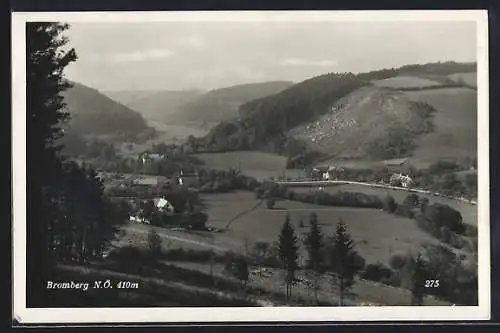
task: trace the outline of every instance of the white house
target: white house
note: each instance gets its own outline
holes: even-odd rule
[[[150,221],[148,219],[138,216],[130,216],[129,219],[130,222],[142,223],[146,224],[150,224]]]
[[[393,174],[390,179],[390,184],[394,186],[401,186],[407,188],[411,187],[413,184],[413,179],[407,175],[403,175],[400,173],[396,173],[398,174]]]
[[[163,198],[156,198],[153,200],[155,206],[159,211],[171,214],[174,213],[174,209],[175,210],[173,206],[169,201],[162,197]]]

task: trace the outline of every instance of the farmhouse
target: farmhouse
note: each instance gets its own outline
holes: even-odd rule
[[[312,179],[315,180],[337,180],[339,176],[344,170],[342,167],[336,166],[317,166],[312,170],[311,175]]]
[[[173,205],[167,200],[163,197],[159,198],[155,198],[153,201],[155,206],[158,211],[169,214],[173,214],[175,209]]]
[[[129,221],[132,222],[148,224],[150,224],[150,221],[144,217],[142,217],[138,215],[132,215],[129,217]]]
[[[396,173],[398,174],[393,174],[390,179],[390,184],[393,186],[401,186],[407,188],[411,187],[413,184],[413,179],[407,175],[403,175],[400,173]]]

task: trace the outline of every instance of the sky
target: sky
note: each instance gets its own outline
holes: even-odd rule
[[[443,21],[353,22],[326,21],[280,22],[265,21],[257,22],[228,22],[171,22],[123,22],[119,23],[69,22],[70,28],[66,33],[79,58],[67,68],[66,74],[68,78],[102,91],[111,90],[175,90],[198,89],[207,90],[246,83],[283,80],[297,82],[318,75],[331,72],[361,72],[410,64],[443,61],[476,61],[476,23],[472,21],[466,22]]]

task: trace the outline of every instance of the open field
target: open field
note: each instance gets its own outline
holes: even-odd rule
[[[409,305],[411,300],[411,293],[407,290],[388,286],[370,281],[358,279],[353,287],[352,294],[346,301],[346,305],[358,306],[362,304],[379,305]],[[251,274],[248,284],[249,287],[255,287],[277,292],[284,292],[285,288],[283,281],[283,276],[284,272],[278,269],[266,269],[270,274],[259,275],[257,271],[253,271],[258,274]],[[337,285],[331,276],[325,275],[320,279],[318,296],[320,301],[329,302],[335,304],[338,302],[338,292]],[[199,271],[209,275],[210,269],[209,264],[205,263],[181,262],[168,262],[169,264],[192,270]],[[314,291],[303,284],[298,284],[293,287],[293,294],[292,298],[298,296],[304,299],[314,300]],[[213,274],[219,278],[228,278],[227,274],[222,264],[215,264],[212,268]],[[424,305],[448,305],[450,303],[430,297],[425,297]],[[297,277],[310,280],[310,278],[304,271],[298,271]]]
[[[392,254],[420,248],[422,242],[434,242],[433,238],[417,228],[416,223],[412,220],[392,215],[378,210],[341,207],[329,207],[283,200],[277,202],[274,209],[269,210],[262,206],[234,221],[230,229],[219,236],[223,238],[230,237],[231,241],[239,242],[243,247],[246,239],[250,243],[257,241],[276,242],[287,211],[290,213],[291,220],[301,237],[307,232],[308,216],[312,213],[317,213],[320,224],[325,234],[332,234],[339,220],[342,219],[347,225],[361,255],[366,259],[368,263],[378,261],[387,262]],[[224,228],[229,220],[241,212],[251,209],[258,201],[251,192],[238,192],[237,193],[204,195],[204,199],[208,207],[209,222],[213,227]],[[304,222],[305,227],[298,228],[300,219]],[[305,255],[305,249],[302,245],[302,254]]]
[[[170,246],[184,246],[197,249],[211,249],[218,252],[231,250],[242,253],[256,241],[274,242],[278,240],[279,233],[287,212],[291,215],[291,221],[301,239],[308,230],[308,216],[312,213],[316,213],[323,231],[327,236],[333,233],[340,218],[346,223],[360,253],[370,264],[379,261],[387,264],[390,256],[396,253],[404,253],[410,250],[418,250],[424,242],[437,243],[435,239],[418,228],[414,220],[389,214],[380,210],[345,207],[330,207],[285,200],[278,200],[273,210],[266,209],[264,204],[251,211],[261,200],[257,200],[252,192],[242,192],[215,194],[204,194],[203,198],[207,206],[208,222],[212,227],[224,229],[232,219],[242,212],[248,212],[232,222],[228,231],[218,233],[173,231],[161,228],[155,228]],[[150,227],[136,224],[128,224],[125,229],[131,231],[130,235],[121,239],[120,245],[137,242],[145,242]],[[399,191],[385,192],[387,190],[356,187],[349,185],[342,185],[333,187],[326,187],[325,191],[349,190],[379,195],[389,193],[401,202],[404,198],[403,193],[398,195]],[[465,222],[474,224],[478,222],[467,217],[475,215],[477,220],[477,213],[472,209],[461,211]],[[303,245],[301,251],[303,259],[306,253]],[[299,224],[302,219],[305,227],[299,228]]]
[[[473,72],[469,73],[456,73],[449,76],[449,78],[456,82],[458,82],[462,81],[466,84],[473,87],[477,87],[477,74],[476,72]]]
[[[411,76],[397,76],[391,78],[375,81],[374,80],[373,84],[378,87],[397,88],[415,88],[435,86],[441,85],[441,83],[433,80],[423,78]]]
[[[286,166],[286,158],[280,155],[256,151],[235,151],[233,152],[196,154],[196,157],[205,162],[205,167],[209,169],[224,170],[231,168],[241,168],[242,173],[255,178],[259,180],[282,176]],[[297,177],[302,176],[302,170],[286,170],[286,175],[289,177]]]
[[[414,159],[426,161],[434,161],[446,159],[461,159],[467,157],[477,157],[477,95],[475,91],[465,88],[448,88],[444,89],[405,92],[404,94],[408,99],[427,103],[434,107],[437,111],[433,116],[433,121],[435,128],[433,132],[417,138],[416,141],[418,146],[413,155]]]
[[[308,230],[308,217],[310,213],[317,213],[320,227],[325,235],[332,235],[340,218],[345,223],[355,243],[356,250],[366,260],[366,264],[380,262],[387,265],[391,256],[397,253],[418,252],[424,243],[438,243],[438,241],[418,228],[414,220],[396,216],[379,210],[342,207],[330,207],[283,200],[277,201],[274,209],[270,210],[261,205],[251,211],[259,202],[251,192],[241,192],[218,194],[204,194],[203,198],[207,206],[210,226],[223,229],[232,218],[245,211],[249,212],[233,222],[228,230],[221,232],[173,231],[165,228],[136,224],[128,224],[124,229],[125,233],[117,245],[122,246],[129,244],[146,245],[149,231],[154,228],[162,239],[165,249],[180,247],[201,250],[212,250],[220,254],[229,250],[239,253],[247,253],[256,241],[276,242],[287,211],[300,240],[303,240]],[[356,305],[370,303],[374,305],[408,305],[410,293],[405,290],[386,286],[366,280],[358,280],[348,301],[349,305]],[[274,273],[261,277],[252,273],[248,287],[261,288],[266,290],[280,292],[284,289],[280,270],[270,269]],[[326,276],[320,282],[320,299],[335,303],[338,292],[330,277]],[[207,274],[211,271],[209,264],[201,262],[168,262],[168,264]],[[301,283],[294,288],[294,294],[304,299],[312,299],[313,291]],[[212,267],[212,273],[219,277],[229,278],[220,264],[215,263]],[[305,248],[301,241],[299,260],[302,264],[307,257]],[[429,298],[425,301],[429,305],[448,305],[445,302]],[[304,221],[304,227],[299,226],[300,221]],[[297,276],[301,276],[305,273],[299,271]]]
[[[408,161],[408,164],[413,166],[418,169],[428,168],[434,161],[427,160],[427,161],[414,158],[410,156],[411,157],[402,158],[387,160],[345,160],[334,158],[322,160],[319,164],[322,165],[333,165],[340,166],[345,168],[354,169],[371,169],[385,167],[388,165],[385,163],[390,163],[393,161],[404,159]]]
[[[324,191],[331,193],[335,193],[339,191],[358,192],[364,193],[368,195],[377,195],[382,199],[388,194],[394,197],[398,203],[402,203],[409,193],[411,192],[386,188],[379,188],[353,184],[339,184],[341,185],[329,186],[325,186]],[[421,198],[427,197],[431,203],[438,203],[447,205],[457,210],[461,213],[464,222],[473,225],[477,225],[478,213],[478,206],[452,199],[419,193],[416,194]],[[307,192],[313,190],[315,187],[292,187],[293,190],[299,192]]]

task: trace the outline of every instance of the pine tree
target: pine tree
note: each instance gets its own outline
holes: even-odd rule
[[[80,261],[84,262],[100,256],[115,234],[117,224],[123,223],[126,211],[120,207],[116,207],[104,196],[102,184],[94,170],[83,167],[61,155],[60,140],[63,134],[61,127],[69,116],[64,110],[65,105],[60,93],[72,86],[63,77],[64,68],[77,58],[74,50],[64,51],[67,39],[61,35],[69,26],[65,24],[55,23],[28,23],[26,27],[27,53],[27,165],[37,166],[27,169],[27,280],[29,292],[27,302],[31,307],[46,301],[45,282],[57,271],[53,268],[57,262]]]
[[[43,290],[43,285],[48,273],[52,271],[51,263],[58,258],[50,241],[57,241],[48,231],[55,229],[54,223],[63,219],[58,210],[60,202],[54,187],[61,169],[60,161],[57,157],[58,148],[56,141],[62,133],[58,126],[61,122],[67,118],[67,113],[63,112],[64,104],[59,94],[71,85],[63,78],[63,71],[66,66],[77,58],[74,49],[64,52],[60,48],[68,42],[60,34],[67,29],[67,25],[56,23],[26,23],[26,83],[27,103],[26,107],[27,115],[27,156],[26,165],[35,166],[27,168],[27,260],[26,264],[28,284],[32,287],[33,297],[37,299],[44,296],[38,294],[38,290]]]
[[[157,231],[153,228],[151,228],[148,234],[148,248],[151,258],[151,259],[155,260],[158,259],[162,252],[162,242],[160,237]]]
[[[295,279],[295,273],[298,267],[298,252],[299,248],[298,243],[298,239],[292,226],[290,222],[290,217],[288,213],[287,213],[284,224],[283,224],[279,238],[279,256],[283,266],[287,273],[285,277],[286,289],[286,295],[288,299],[291,295],[291,288],[293,283]]]
[[[266,242],[260,241],[254,244],[252,248],[252,257],[254,257],[259,267],[259,275],[262,275],[262,268],[266,259],[272,254],[272,249],[270,244]]]
[[[233,273],[235,277],[239,279],[241,283],[243,288],[245,288],[247,284],[249,277],[249,273],[248,266],[247,262],[245,258],[241,256],[239,256],[235,261],[233,267]]]
[[[395,212],[398,206],[398,205],[395,200],[391,195],[387,195],[384,200],[384,204],[383,207],[386,212],[393,213]]]
[[[425,294],[425,273],[426,267],[425,263],[420,254],[416,258],[411,260],[411,290],[412,296],[411,305],[423,305],[423,301]]]
[[[313,213],[310,216],[310,230],[306,237],[305,244],[309,255],[307,263],[307,267],[311,269],[314,273],[314,292],[315,302],[318,303],[318,279],[323,267],[323,255],[322,250],[324,245],[323,240],[323,236],[317,222],[317,215]]]
[[[352,288],[354,281],[354,277],[359,269],[357,262],[358,255],[354,248],[354,243],[349,234],[346,226],[341,220],[337,225],[336,232],[333,236],[333,246],[330,253],[330,265],[333,272],[337,274],[339,286],[340,298],[340,305],[342,306],[344,302],[345,293]]]

